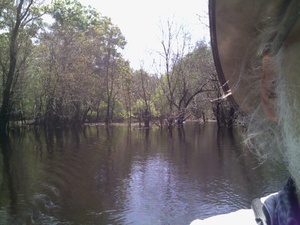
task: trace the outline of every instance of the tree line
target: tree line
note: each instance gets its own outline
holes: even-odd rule
[[[221,99],[222,92],[217,79],[210,46],[201,40],[194,45],[190,44],[190,37],[183,27],[178,27],[168,20],[161,30],[161,51],[157,52],[160,58],[160,62],[155,62],[153,66],[156,72],[149,73],[145,69],[133,70],[130,66],[130,62],[124,59],[122,52],[126,45],[126,39],[119,28],[113,24],[110,18],[103,16],[95,8],[84,6],[77,0],[57,0],[48,5],[39,0],[0,0],[0,107],[0,129],[2,133],[16,121],[34,125],[43,125],[47,127],[62,127],[70,125],[78,125],[89,122],[102,122],[108,125],[115,122],[136,122],[148,128],[152,122],[162,127],[164,123],[169,127],[176,123],[181,125],[187,118],[194,119],[217,119],[219,126],[227,126],[231,123],[228,114],[231,110],[227,101]]]

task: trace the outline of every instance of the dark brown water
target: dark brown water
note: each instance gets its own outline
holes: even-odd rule
[[[196,124],[185,124],[182,129],[175,128],[170,132],[158,129],[142,130],[121,126],[108,130],[103,127],[86,127],[80,131],[73,130],[52,132],[42,130],[12,133],[9,140],[1,141],[0,164],[0,224],[119,224],[148,225],[189,224],[194,218],[205,218],[212,215],[228,212],[244,207],[248,208],[252,199],[278,190],[283,186],[286,179],[286,173],[278,166],[267,164],[258,167],[258,161],[242,149],[240,136],[236,130],[217,129],[215,123],[202,125]]]

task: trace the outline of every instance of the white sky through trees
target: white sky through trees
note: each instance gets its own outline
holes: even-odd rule
[[[208,15],[208,4],[207,0],[184,0],[182,1],[166,0],[85,0],[80,0],[83,5],[90,5],[97,9],[104,16],[110,17],[113,23],[119,27],[127,42],[123,55],[129,61],[132,68],[139,69],[142,67],[149,72],[152,72],[151,66],[153,63],[157,51],[163,51],[160,43],[161,35],[161,28],[160,24],[166,22],[168,20],[178,25],[183,25],[191,35],[193,45],[197,41],[204,39],[208,42],[209,40]]]

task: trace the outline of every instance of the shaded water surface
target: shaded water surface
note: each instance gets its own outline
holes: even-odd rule
[[[218,129],[214,123],[202,125],[192,124],[186,124],[180,129],[174,128],[172,132],[157,129],[143,130],[120,126],[109,129],[102,127],[86,127],[79,131],[74,130],[46,132],[42,129],[10,134],[10,140],[1,140],[0,167],[0,224],[119,224],[148,225],[188,224],[194,219],[232,211],[242,207],[248,207],[252,199],[280,189],[285,182],[286,174],[277,166],[266,164],[260,166],[254,158],[242,149],[237,130]]]

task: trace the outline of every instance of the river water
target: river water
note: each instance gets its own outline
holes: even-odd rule
[[[73,224],[98,224],[165,225],[188,224],[195,218],[205,218],[217,214],[229,212],[241,208],[248,208],[252,199],[281,189],[287,178],[287,174],[280,166],[269,163],[261,164],[247,151],[242,146],[238,130],[218,129],[215,123],[200,124],[188,123],[181,128],[174,127],[171,131],[152,128],[148,130],[118,126],[108,129],[103,126],[86,126],[82,130],[48,131],[41,129],[22,132],[11,132],[9,140],[1,140],[0,167],[0,224]]]

